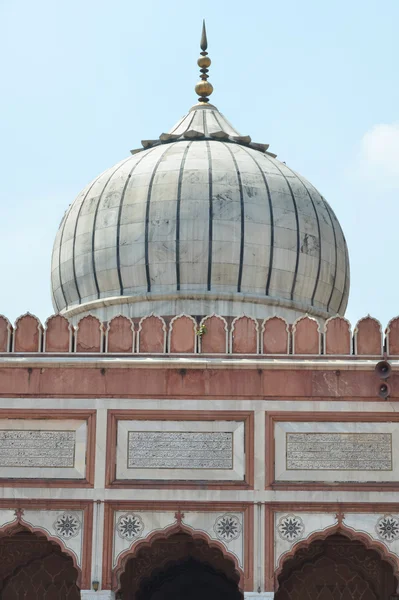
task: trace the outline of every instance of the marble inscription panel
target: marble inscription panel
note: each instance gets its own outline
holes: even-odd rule
[[[385,471],[392,470],[392,435],[388,433],[290,433],[286,432],[286,470],[344,470]]]
[[[233,432],[218,432],[140,431],[129,431],[128,438],[128,469],[233,469]]]
[[[75,453],[76,431],[53,431],[31,430],[0,430],[0,467],[28,467],[51,468],[70,468],[74,467],[75,461]]]

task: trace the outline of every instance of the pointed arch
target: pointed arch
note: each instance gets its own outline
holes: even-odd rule
[[[166,324],[163,318],[158,315],[152,313],[140,319],[136,338],[137,340],[136,344],[138,353],[166,353],[167,349],[167,339],[166,335],[167,331]]]
[[[315,541],[323,541],[335,534],[340,534],[354,541],[358,541],[364,545],[367,549],[376,551],[382,560],[388,563],[392,568],[393,574],[399,583],[399,558],[388,550],[385,544],[371,537],[368,533],[357,531],[347,526],[343,523],[338,523],[321,531],[314,532],[308,537],[293,545],[290,550],[279,557],[279,561],[274,573],[275,581],[275,591],[277,591],[279,584],[279,578],[287,561],[293,558],[297,552],[308,547]]]
[[[292,326],[292,354],[307,354],[320,355],[322,346],[320,326],[319,322],[313,317],[307,314],[305,314],[297,319]]]
[[[78,558],[72,549],[68,548],[59,537],[53,536],[45,529],[31,524],[23,520],[23,517],[18,517],[13,521],[7,523],[0,527],[0,538],[11,537],[16,534],[22,532],[28,532],[36,536],[42,536],[49,542],[56,545],[60,549],[61,553],[66,555],[72,559],[73,565],[77,572],[77,577],[76,584],[80,589],[82,585],[82,571],[81,567],[78,563]]]
[[[219,315],[213,313],[210,315],[206,316],[201,320],[199,328],[200,333],[204,327],[205,329],[204,333],[198,335],[198,352],[203,353],[228,353],[228,327],[226,319]]]
[[[183,523],[179,522],[171,525],[161,531],[157,530],[150,533],[144,538],[139,540],[134,543],[117,557],[117,561],[112,573],[112,589],[115,591],[119,590],[121,583],[121,577],[125,570],[128,561],[137,557],[140,551],[146,549],[150,549],[154,543],[159,542],[166,541],[173,536],[179,534],[184,534],[195,540],[199,540],[205,542],[210,550],[216,550],[220,552],[223,558],[231,563],[236,576],[238,585],[240,590],[244,591],[244,573],[238,562],[238,558],[227,549],[225,545],[221,542],[211,538],[205,531],[194,530]]]
[[[230,335],[230,353],[251,354],[259,354],[259,322],[254,318],[246,315],[242,315],[237,317],[232,321]]]
[[[383,352],[383,348],[382,327],[380,321],[368,315],[358,321],[354,330],[354,355],[363,355],[382,356]]]
[[[169,325],[169,332],[168,349],[169,353],[196,353],[197,349],[197,323],[193,316],[182,313],[182,314],[175,316],[171,321]]]
[[[329,355],[348,355],[352,354],[352,343],[351,324],[348,319],[337,314],[337,315],[331,317],[325,322],[324,329],[324,354]]]
[[[264,319],[261,329],[261,336],[260,343],[261,347],[260,352],[262,354],[289,354],[289,337],[290,335],[288,322],[282,317],[277,315],[273,315]]]
[[[43,351],[48,353],[51,352],[72,352],[74,327],[73,326],[66,317],[60,314],[54,314],[46,319],[44,327],[43,340]]]
[[[16,319],[14,327],[13,345],[12,352],[40,352],[42,343],[43,328],[39,319],[34,315],[28,312]]]

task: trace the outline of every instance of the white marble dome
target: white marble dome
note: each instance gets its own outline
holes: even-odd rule
[[[258,317],[283,312],[290,320],[307,311],[323,319],[333,314],[345,312],[349,290],[349,267],[347,247],[341,227],[331,208],[317,190],[306,180],[268,152],[268,145],[252,143],[250,136],[241,136],[214,106],[198,104],[167,134],[162,134],[159,139],[142,141],[143,148],[100,175],[81,192],[65,214],[55,240],[52,262],[52,290],[55,309],[71,316],[91,311],[105,318],[118,314],[139,316],[153,311],[163,315],[176,313],[237,315],[243,313]]]

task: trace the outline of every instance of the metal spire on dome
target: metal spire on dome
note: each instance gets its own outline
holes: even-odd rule
[[[203,19],[203,23],[200,47],[202,51],[201,50],[201,55],[197,62],[198,66],[200,67],[201,79],[194,88],[199,97],[198,99],[200,103],[209,103],[209,97],[213,91],[213,87],[211,83],[207,81],[209,76],[208,75],[209,66],[211,65],[211,60],[208,55],[206,51],[208,46],[205,22]]]

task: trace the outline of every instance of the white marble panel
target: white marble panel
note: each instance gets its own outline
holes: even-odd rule
[[[75,420],[13,419],[0,419],[0,476],[6,478],[82,479],[85,477],[86,465],[87,421]]]
[[[209,538],[217,540],[223,544],[229,552],[237,558],[238,563],[242,568],[244,561],[244,541],[245,537],[243,517],[243,513],[239,512],[182,512],[182,525],[193,532],[200,531],[206,533]],[[134,511],[115,511],[114,518],[113,565],[115,566],[120,555],[139,541],[145,539],[148,535],[165,530],[176,524],[176,512],[158,512],[142,511],[138,512]]]
[[[175,511],[167,512],[158,512],[130,511],[115,511],[114,516],[113,556],[113,566],[116,565],[119,555],[136,543],[155,531],[161,532],[172,525],[176,524]],[[129,531],[129,523],[133,524],[133,528]],[[134,529],[134,524],[138,524],[138,529]]]
[[[244,423],[239,421],[137,421],[118,421],[117,468],[117,479],[191,480],[206,480],[243,481],[245,474],[244,435]]]
[[[383,543],[388,549],[392,553],[399,555],[399,514],[365,513],[345,513],[344,520],[344,525],[352,530],[365,533],[373,539]]]
[[[275,481],[378,482],[398,481],[399,476],[399,459],[397,450],[399,442],[399,423],[331,422],[280,422],[275,424]]]
[[[0,512],[0,529],[1,529],[12,523],[12,522],[17,520],[16,519],[15,510],[7,509],[1,509]]]
[[[321,532],[337,524],[337,519],[335,513],[312,513],[298,512],[294,513],[280,512],[276,512],[274,516],[275,521],[274,542],[274,547],[275,567],[279,565],[282,556],[289,551],[294,545],[307,538],[312,534],[318,531]],[[294,526],[291,532],[288,528],[288,533],[284,534],[284,525],[289,519]]]
[[[22,525],[25,521],[34,528],[39,528],[47,532],[50,536],[59,540],[61,547],[64,546],[70,550],[75,554],[77,560],[77,564],[81,566],[83,541],[84,519],[84,514],[82,510],[24,510],[22,517]]]
[[[244,561],[244,541],[245,537],[243,513],[234,511],[223,512],[186,512],[183,520],[183,524],[195,530],[204,532],[211,538],[223,543],[227,550],[237,558],[240,566],[243,567]]]

